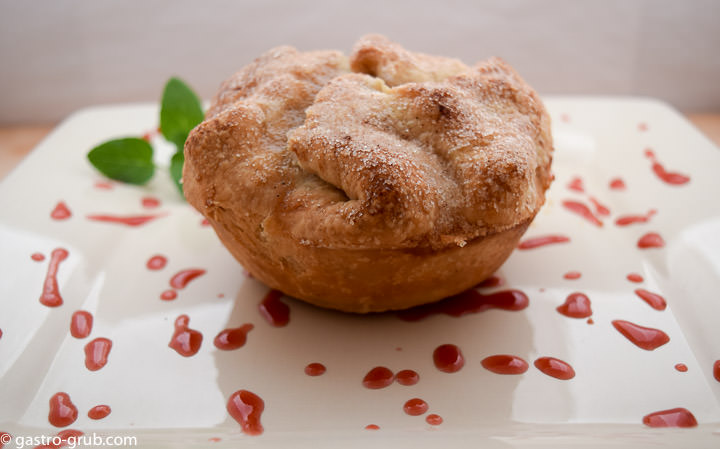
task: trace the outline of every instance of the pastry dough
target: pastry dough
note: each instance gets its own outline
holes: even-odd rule
[[[440,299],[467,289],[491,275],[507,258],[542,205],[551,180],[552,141],[550,119],[538,95],[502,60],[495,58],[470,67],[454,59],[412,53],[378,35],[361,38],[349,59],[337,51],[300,52],[288,46],[272,49],[223,83],[203,122],[191,132],[185,146],[184,189],[187,200],[207,218],[226,247],[254,277],[287,294],[321,306],[352,312],[368,312],[401,309]]]

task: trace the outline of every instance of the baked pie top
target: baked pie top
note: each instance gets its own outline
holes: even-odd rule
[[[186,144],[185,185],[187,198],[207,216],[231,228],[235,222],[255,222],[261,234],[289,236],[302,245],[338,249],[438,249],[506,230],[535,217],[551,181],[552,141],[549,116],[536,93],[502,60],[495,58],[470,67],[457,60],[410,52],[380,36],[370,35],[358,41],[349,59],[337,51],[300,52],[290,47],[275,47],[223,83],[203,123],[192,132]]]

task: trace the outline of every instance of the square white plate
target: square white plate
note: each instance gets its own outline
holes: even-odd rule
[[[143,447],[234,447],[241,442],[262,447],[636,447],[655,446],[720,447],[720,383],[713,376],[713,363],[720,358],[720,151],[670,108],[653,100],[628,98],[550,97],[545,100],[554,120],[555,180],[544,207],[524,238],[561,234],[571,241],[515,252],[498,273],[504,285],[480,290],[485,293],[513,288],[527,293],[530,305],[522,311],[489,310],[459,318],[438,314],[416,322],[403,321],[393,314],[354,316],[319,309],[285,297],[291,319],[286,327],[273,327],[259,314],[258,305],[269,289],[245,275],[198,213],[184,203],[162,168],[146,187],[107,184],[86,160],[88,149],[109,138],[142,134],[157,127],[157,107],[149,104],[93,108],[76,113],[55,130],[0,186],[0,430],[17,437],[55,435],[59,430],[48,422],[50,397],[66,391],[80,413],[70,428],[103,436],[134,436]],[[248,437],[226,411],[227,398],[238,389],[250,390],[264,399],[263,435]],[[374,366],[415,370],[421,378],[416,385],[369,390],[362,385],[363,376]],[[635,346],[613,327],[612,320],[624,320],[665,331],[671,341],[650,352]],[[168,347],[176,318],[184,313],[204,338],[198,354],[184,358]],[[65,304],[50,309],[39,302],[53,249],[65,248],[70,255],[58,265],[57,281]],[[643,426],[644,415],[678,407],[688,409],[698,421],[698,427],[660,429]],[[484,369],[480,361],[493,354],[513,354],[527,361],[530,369],[519,375],[499,375]],[[434,368],[432,350],[448,342],[460,347],[467,363],[459,372],[448,374]],[[585,293],[592,303],[592,322],[562,316],[556,309],[572,291]],[[106,366],[94,372],[85,367],[84,346],[99,336],[114,342]],[[231,351],[217,350],[212,340],[223,329],[253,323],[244,347]],[[561,359],[575,368],[575,378],[556,380],[537,369],[532,362],[545,355]],[[174,274],[189,267],[207,270],[169,301],[159,299]],[[156,219],[137,227],[90,220],[91,214],[161,215]],[[70,335],[71,314],[83,309],[95,316],[91,335],[81,340]],[[691,178],[683,185],[668,185],[653,170],[653,162]],[[641,288],[664,296],[668,309],[656,311],[633,292]],[[563,206],[569,200],[585,204],[604,224],[599,227]],[[402,407],[410,398],[423,398],[430,408],[423,416],[409,416]],[[666,246],[640,250],[637,239],[649,232],[660,233]],[[645,213],[656,210],[647,222],[618,227],[614,221],[621,216]],[[113,413],[101,420],[90,420],[86,412],[97,404],[109,404]],[[324,375],[311,378],[303,370],[312,361],[328,367]],[[51,219],[51,212],[62,200],[72,214],[65,220]],[[166,267],[150,271],[145,264],[156,253],[167,257]],[[158,162],[168,160],[169,147],[155,136]],[[441,425],[427,424],[427,414],[441,415]],[[599,214],[592,199],[609,208],[609,215]],[[609,186],[616,177],[624,180],[624,191]],[[640,284],[625,277],[632,272],[643,276]],[[160,201],[156,208],[141,201],[149,197]],[[580,272],[580,279],[565,279],[570,270]],[[30,258],[34,252],[46,256],[41,262]]]

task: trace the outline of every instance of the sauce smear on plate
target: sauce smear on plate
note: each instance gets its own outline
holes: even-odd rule
[[[654,350],[670,341],[669,336],[664,332],[658,329],[645,327],[623,320],[615,320],[611,322],[617,330],[630,341],[637,346],[642,349],[650,351]]]
[[[591,301],[584,293],[576,292],[570,294],[566,299],[564,303],[556,308],[559,313],[570,318],[589,318],[592,314]]]
[[[566,362],[556,358],[550,357],[541,357],[534,361],[535,367],[545,374],[551,377],[562,380],[569,380],[575,377],[575,372],[571,365]]]
[[[433,353],[433,361],[437,369],[446,373],[454,373],[462,369],[465,363],[465,360],[461,351],[455,344],[443,344],[436,348]]]
[[[380,389],[391,385],[394,380],[394,373],[388,368],[383,366],[379,366],[371,369],[364,377],[362,383],[367,389]]]
[[[481,365],[487,370],[497,374],[508,375],[516,375],[525,373],[528,369],[528,363],[521,358],[513,355],[500,354],[494,355],[485,358],[481,361]]]
[[[50,409],[49,412],[48,419],[51,424],[56,427],[66,427],[74,423],[78,415],[78,410],[71,400],[68,394],[63,392],[59,392],[52,396],[49,402]]]
[[[264,430],[261,421],[261,416],[264,410],[264,401],[257,395],[247,390],[238,390],[231,395],[227,403],[226,408],[228,412],[240,425],[243,432],[248,435],[256,436],[262,434]]]
[[[92,331],[93,321],[93,315],[87,311],[79,310],[74,312],[71,318],[70,330],[71,334],[74,338],[82,339],[88,337]]]
[[[517,311],[525,309],[529,303],[528,295],[519,290],[505,290],[485,295],[478,292],[474,289],[470,289],[455,296],[437,302],[419,306],[398,312],[396,316],[405,321],[418,321],[435,314],[443,314],[458,317],[468,314],[478,313],[495,308],[510,311]]]
[[[272,289],[268,292],[258,306],[259,310],[261,314],[269,324],[275,327],[284,327],[289,323],[290,317],[290,309],[285,303],[281,301],[283,294],[281,291]]]
[[[684,408],[675,408],[673,409],[663,410],[649,414],[643,417],[643,424],[653,428],[674,427],[681,427],[685,428],[690,427],[696,427],[698,423],[693,414],[688,410]]]
[[[89,342],[85,347],[85,365],[88,370],[93,371],[97,371],[104,367],[107,363],[108,356],[112,347],[112,341],[106,338],[97,338]]]
[[[47,273],[43,285],[43,290],[39,300],[42,304],[48,307],[57,307],[63,304],[63,299],[59,291],[57,276],[58,270],[61,262],[65,260],[69,255],[68,251],[62,248],[57,248],[52,251]]]
[[[175,331],[168,346],[173,349],[179,354],[184,357],[189,357],[195,355],[199,350],[202,344],[203,336],[199,331],[189,328],[189,317],[183,314],[178,317],[175,322]]]

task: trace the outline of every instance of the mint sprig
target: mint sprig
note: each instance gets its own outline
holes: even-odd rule
[[[144,184],[153,176],[155,168],[152,160],[153,150],[148,142],[140,138],[122,138],[108,141],[93,148],[87,155],[90,162],[104,175],[109,178],[127,183],[139,185]]]
[[[181,180],[184,161],[183,147],[190,131],[204,119],[204,115],[201,103],[197,95],[179,78],[174,77],[169,79],[164,88],[160,107],[160,129],[163,137],[175,145],[176,150],[170,161],[169,169],[171,177],[182,194]],[[151,179],[155,171],[153,160],[153,148],[146,140],[134,137],[109,140],[97,146],[90,151],[87,156],[92,165],[108,178],[132,184],[141,185]]]
[[[190,131],[203,120],[204,114],[200,100],[196,95],[184,82],[174,77],[169,79],[164,88],[161,105],[160,116],[160,128],[163,135],[167,140],[174,143],[178,151],[182,151],[186,139]]]
[[[181,181],[183,169],[184,161],[184,153],[182,149],[179,149],[171,158],[169,169],[171,177],[182,195],[183,189]]]
[[[190,131],[205,118],[200,100],[194,92],[180,79],[173,77],[166,83],[163,93],[160,114],[160,128],[163,135],[167,140],[174,143],[176,147],[176,151],[171,160],[170,167],[170,175],[181,193],[183,192],[181,181],[184,158],[184,144]]]

